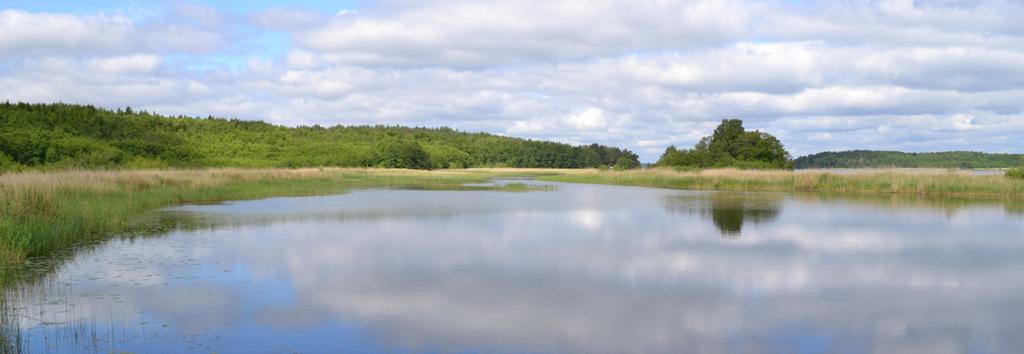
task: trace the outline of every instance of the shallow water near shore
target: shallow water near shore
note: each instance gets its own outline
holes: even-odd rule
[[[1024,352],[1024,212],[1006,203],[887,197],[828,197],[782,193],[697,192],[628,187],[515,181],[555,188],[526,192],[403,190],[364,190],[336,196],[282,198],[175,207],[162,211],[160,216],[181,222],[147,236],[115,239],[80,252],[41,279],[8,291],[3,298],[3,327],[14,350],[32,353],[181,352],[253,353],[386,352],[795,352],[890,352],[911,353]]]

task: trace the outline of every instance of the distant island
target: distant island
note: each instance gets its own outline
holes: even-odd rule
[[[823,152],[797,158],[794,163],[796,169],[824,168],[961,168],[965,169],[990,168],[1010,168],[1024,166],[1024,154],[1000,154],[963,151],[911,153],[906,152],[890,151],[853,150],[853,151]]]
[[[560,168],[612,167],[627,169],[640,167],[638,155],[628,150],[596,144],[577,146],[562,143],[515,138],[483,133],[467,133],[448,128],[420,128],[393,126],[312,126],[286,127],[263,122],[216,118],[169,117],[130,109],[109,110],[87,105],[8,103],[0,103],[0,172],[25,169],[110,168],[277,167],[376,167],[426,169],[478,167]]]

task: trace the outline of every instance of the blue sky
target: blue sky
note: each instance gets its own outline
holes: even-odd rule
[[[974,150],[996,152],[1023,152],[1024,127],[1024,3],[1008,0],[830,0],[546,1],[392,0],[370,1],[6,1],[0,7],[0,100],[85,103],[109,107],[131,106],[161,113],[258,119],[282,125],[383,124],[438,126],[578,144],[596,142],[630,148],[651,162],[669,145],[691,146],[724,118],[742,118],[748,127],[778,135],[794,155],[842,149],[886,149],[910,151]]]
[[[37,12],[75,14],[85,16],[98,14],[121,15],[136,21],[143,22],[150,20],[172,17],[176,7],[183,6],[197,6],[210,7],[225,16],[239,18],[272,8],[286,8],[319,12],[323,14],[332,14],[342,11],[355,11],[367,1],[307,1],[303,2],[268,0],[234,1],[227,0],[195,2],[169,1],[135,1],[113,0],[78,1],[38,1],[10,0],[3,4],[3,8]],[[224,66],[237,69],[243,66],[250,58],[259,57],[271,59],[284,56],[289,48],[288,33],[277,30],[268,30],[240,22],[233,24],[233,30],[245,33],[236,42],[230,43],[224,52],[210,55],[178,55],[171,58],[189,68],[201,70],[219,66]]]

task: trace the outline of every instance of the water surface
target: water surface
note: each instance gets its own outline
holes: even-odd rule
[[[837,198],[785,194],[676,191],[629,187],[559,184],[555,191],[529,192],[370,190],[335,196],[270,199],[177,207],[162,214],[180,221],[173,229],[148,236],[116,239],[77,254],[44,279],[7,293],[5,325],[21,350],[34,353],[97,352],[506,352],[801,352],[1000,353],[1024,351],[1024,215],[1018,205],[883,197]]]

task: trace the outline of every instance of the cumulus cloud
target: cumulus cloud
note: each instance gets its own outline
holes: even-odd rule
[[[603,112],[600,108],[591,107],[578,114],[567,117],[566,122],[569,125],[577,129],[586,130],[602,129],[607,126],[607,122]]]
[[[955,1],[837,1],[802,3],[775,1],[551,1],[489,2],[449,0],[421,2],[391,0],[326,14],[279,6],[242,14],[191,4],[169,8],[163,16],[141,19],[102,13],[90,15],[0,10],[0,86],[9,87],[0,99],[78,102],[112,106],[132,105],[169,114],[216,115],[264,120],[281,124],[396,124],[438,126],[576,143],[598,142],[635,149],[645,161],[654,161],[667,145],[690,146],[727,116],[745,119],[747,126],[779,135],[795,155],[833,149],[870,148],[925,150],[968,149],[1007,152],[1020,148],[1007,143],[1024,138],[1024,43],[1024,3],[1005,0]],[[263,47],[233,45],[238,42],[263,43],[265,31],[288,33],[283,51],[270,56]]]
[[[53,53],[91,51],[101,52],[120,50],[123,42],[130,41],[135,28],[128,18],[116,16],[97,16],[83,17],[60,14],[39,14],[13,10],[5,10],[0,13],[0,53],[9,56],[39,53]]]
[[[1,10],[0,15],[0,57],[18,59],[34,55],[105,55],[129,53],[143,51],[157,53],[189,52],[197,53],[214,51],[224,44],[224,36],[220,33],[209,31],[186,24],[166,23],[141,24],[121,15],[99,15],[87,16],[47,13],[34,13],[16,10]]]
[[[382,5],[374,11],[363,12],[358,16],[337,16],[325,26],[297,34],[296,43],[304,49],[323,53],[329,61],[373,65],[423,65],[476,66],[497,64],[579,59],[599,55],[613,55],[632,50],[659,50],[667,48],[677,49],[716,45],[737,37],[757,6],[733,2],[709,1],[675,2],[651,1],[573,1],[527,1],[482,3],[473,1],[403,2]]]

